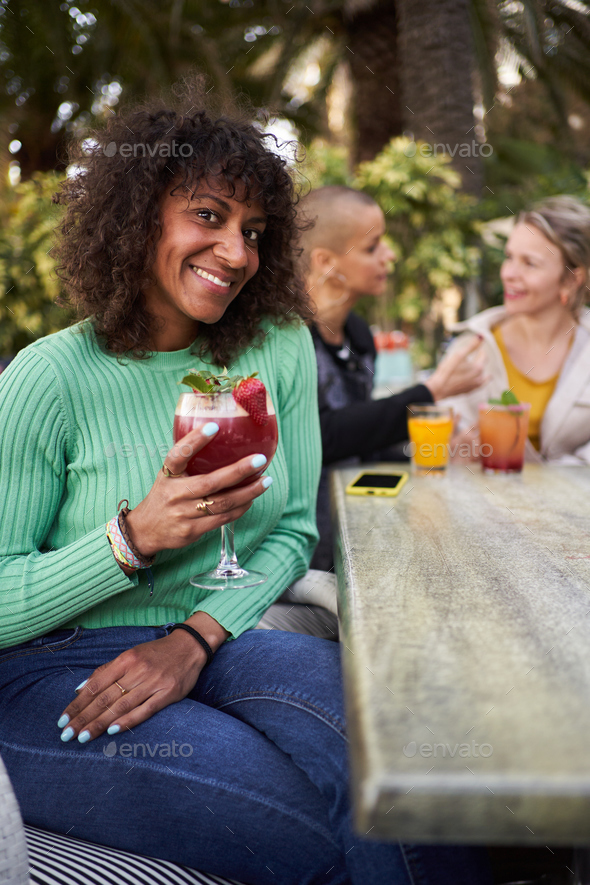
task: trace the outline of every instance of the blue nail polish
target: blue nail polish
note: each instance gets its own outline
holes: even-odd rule
[[[64,731],[62,732],[61,736],[61,740],[65,742],[69,741],[73,736],[74,732],[73,728],[69,727]]]
[[[269,476],[267,476],[262,480],[262,484],[265,489],[270,487],[273,483],[273,478]]]
[[[80,743],[84,743],[88,741],[91,737],[90,733],[87,730],[83,730],[78,736],[78,740]]]
[[[120,731],[120,725],[116,724],[112,724],[107,730],[108,735],[114,735]]]
[[[267,462],[267,458],[262,454],[256,454],[252,459],[251,464],[253,468],[260,468],[264,466]]]
[[[80,684],[75,690],[75,692],[77,692],[81,690],[86,684],[88,681],[88,679],[85,679],[84,681],[80,683]]]
[[[57,723],[57,727],[61,729],[65,727],[69,722],[70,721],[70,717],[66,714],[64,713],[59,719]]]
[[[210,437],[217,433],[219,429],[219,425],[214,422],[208,422],[202,429],[203,434],[208,437]]]

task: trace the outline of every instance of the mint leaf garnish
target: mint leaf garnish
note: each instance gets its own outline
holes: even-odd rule
[[[515,395],[511,390],[506,390],[501,394],[501,398],[488,398],[488,404],[493,405],[503,405],[501,406],[519,405],[520,403],[518,399]]]
[[[245,380],[244,376],[239,375],[229,376],[226,369],[222,374],[216,375],[209,372],[201,371],[191,371],[184,377],[180,383],[189,386],[195,392],[206,394],[214,394],[230,392],[239,386],[241,382]],[[254,372],[248,378],[253,378],[257,376],[259,372]]]
[[[217,386],[211,382],[210,377],[204,373],[200,372],[195,373],[191,372],[183,378],[181,383],[189,386],[194,390],[196,390],[202,393],[209,393]]]

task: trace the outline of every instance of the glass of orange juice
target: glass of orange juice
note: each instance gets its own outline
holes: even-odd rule
[[[453,429],[453,416],[451,407],[426,404],[410,404],[408,408],[408,428],[411,445],[412,462],[416,473],[426,475],[439,475],[445,472],[449,456],[449,444]]]

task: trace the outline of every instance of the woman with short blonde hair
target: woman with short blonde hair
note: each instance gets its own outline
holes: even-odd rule
[[[590,462],[590,319],[583,306],[588,290],[588,270],[590,266],[590,208],[573,196],[550,197],[519,215],[507,242],[501,273],[504,289],[504,305],[487,310],[457,326],[457,330],[483,337],[486,354],[486,368],[490,377],[486,384],[469,394],[449,400],[461,416],[462,438],[473,437],[477,428],[478,404],[509,389],[522,401],[531,403],[526,457],[530,461],[557,461],[576,464]]]

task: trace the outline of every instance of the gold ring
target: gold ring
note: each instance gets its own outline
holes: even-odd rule
[[[210,512],[208,509],[209,506],[215,504],[214,500],[206,501],[208,500],[204,500],[195,505],[197,510],[204,512]]]
[[[183,475],[182,473],[176,474],[172,473],[167,465],[164,463],[162,467],[162,471],[165,476],[167,477],[171,477],[175,478],[179,477]]]
[[[116,680],[115,683],[118,686],[122,693],[122,695],[128,693],[128,690],[123,688]]]

